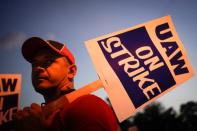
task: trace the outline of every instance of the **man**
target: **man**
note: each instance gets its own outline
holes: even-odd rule
[[[26,107],[22,110],[20,110],[12,117],[16,122],[16,130],[41,131],[47,130],[60,131],[116,131],[118,127],[114,114],[108,105],[104,101],[97,97],[93,95],[85,95],[78,98],[71,103],[64,102],[62,106],[59,107],[59,103],[55,102],[64,95],[74,91],[74,80],[73,80],[77,70],[77,68],[75,64],[75,60],[72,54],[65,45],[55,41],[49,40],[44,40],[38,37],[32,37],[25,41],[22,47],[22,53],[24,57],[27,61],[31,63],[32,67],[32,81],[35,91],[42,94],[45,100],[46,105],[50,104],[51,105],[49,110],[53,110],[48,114],[46,113],[45,106],[42,107],[37,104],[33,103],[30,107]]]

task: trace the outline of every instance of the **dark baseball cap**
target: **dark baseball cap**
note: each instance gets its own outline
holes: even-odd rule
[[[23,43],[22,48],[22,54],[25,59],[29,62],[31,63],[34,56],[36,52],[38,52],[40,50],[48,48],[51,49],[57,53],[61,55],[66,57],[72,64],[75,64],[75,59],[73,55],[70,50],[66,47],[67,46],[63,44],[56,41],[50,40],[43,40],[42,38],[38,37],[32,37],[28,39]]]

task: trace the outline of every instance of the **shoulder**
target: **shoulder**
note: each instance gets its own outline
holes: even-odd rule
[[[80,97],[71,103],[67,111],[66,115],[67,123],[69,123],[69,125],[77,126],[79,127],[82,125],[88,127],[92,127],[92,125],[95,129],[95,127],[104,128],[110,131],[111,129],[113,130],[116,128],[117,124],[116,118],[112,110],[107,103],[100,98],[96,96],[92,95],[87,95]]]
[[[94,95],[87,95],[80,97],[71,103],[69,107],[68,112],[73,113],[77,115],[83,116],[84,114],[87,117],[101,117],[100,114],[101,112],[102,114],[102,118],[103,117],[108,117],[104,115],[103,114],[104,113],[106,113],[107,116],[108,112],[109,114],[113,114],[112,110],[111,109],[107,103],[100,98]]]
[[[100,108],[98,107],[99,105],[104,108],[109,108],[109,106],[105,101],[98,97],[94,95],[86,95],[82,96],[78,98],[74,101],[72,102],[70,106],[72,107],[70,108],[76,108],[74,107],[83,108],[98,108],[96,109]]]

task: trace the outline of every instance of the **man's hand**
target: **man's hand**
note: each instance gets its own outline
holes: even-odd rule
[[[42,131],[48,128],[51,124],[55,116],[59,111],[59,110],[54,111],[54,112],[47,117],[44,116],[41,106],[35,103],[32,103],[30,107],[26,107],[22,110],[20,110],[16,113],[13,116],[13,120],[16,121],[16,130],[19,131]]]

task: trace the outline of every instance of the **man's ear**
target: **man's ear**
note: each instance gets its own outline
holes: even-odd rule
[[[68,78],[72,79],[72,77],[73,79],[77,72],[77,66],[74,64],[73,64],[68,67],[69,69],[68,74]]]

